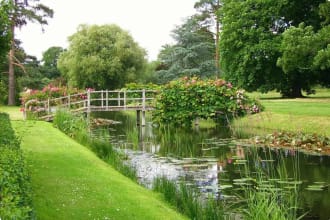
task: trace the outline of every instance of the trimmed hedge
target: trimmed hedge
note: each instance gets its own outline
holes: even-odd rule
[[[31,192],[30,182],[24,158],[20,146],[20,142],[11,126],[9,115],[5,113],[0,113],[0,219],[33,219]]]

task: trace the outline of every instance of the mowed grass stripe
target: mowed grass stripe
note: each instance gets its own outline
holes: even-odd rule
[[[120,174],[110,166],[98,158],[90,151],[86,148],[80,145],[53,127],[51,123],[32,121],[12,121],[13,125],[16,130],[18,135],[22,138],[22,148],[25,153],[31,173],[31,179],[34,192],[33,201],[36,213],[38,219],[182,219],[184,218],[164,202],[161,195],[146,189]]]
[[[330,117],[330,99],[325,99],[316,101],[316,100],[311,99],[289,100],[283,99],[285,100],[262,100],[262,104],[265,106],[266,110],[274,113],[287,114],[306,116],[316,116],[314,117],[321,116]]]

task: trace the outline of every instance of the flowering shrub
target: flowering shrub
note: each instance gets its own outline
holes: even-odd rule
[[[50,84],[40,90],[33,90],[29,89],[22,93],[20,98],[22,106],[21,110],[23,113],[26,109],[25,116],[31,118],[47,115],[47,112],[51,111],[50,106],[58,106],[69,103],[69,99],[67,98],[58,99],[54,100],[54,98],[66,97],[71,94],[78,94],[75,96],[70,98],[70,102],[73,102],[83,100],[87,98],[85,91],[76,89],[77,88],[57,87]],[[50,100],[49,107],[47,100]],[[70,107],[78,107],[76,106],[70,105]],[[28,106],[24,105],[29,102]]]
[[[197,118],[201,118],[206,119],[210,118],[215,119],[230,119],[237,116],[243,116],[247,114],[254,114],[259,112],[262,110],[262,106],[255,100],[248,98],[244,90],[238,89],[232,86],[232,84],[222,79],[210,80],[201,80],[195,77],[191,78],[185,77],[178,80],[170,82],[162,88],[160,93],[157,98],[156,103],[156,108],[153,113],[153,117],[156,122],[163,123],[170,123],[178,125],[186,125],[190,126],[193,120]]]
[[[43,101],[49,99],[56,98],[64,96],[67,96],[68,94],[72,94],[84,92],[84,91],[79,90],[76,88],[72,88],[68,89],[67,87],[56,87],[50,84],[46,86],[41,90],[33,90],[29,89],[22,93],[21,94],[21,104],[24,106],[25,103],[30,100],[34,100]]]

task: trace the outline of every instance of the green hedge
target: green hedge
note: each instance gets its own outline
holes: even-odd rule
[[[20,142],[11,126],[9,115],[5,113],[0,113],[0,184],[0,219],[33,219],[31,193],[30,182],[24,158],[20,146]]]

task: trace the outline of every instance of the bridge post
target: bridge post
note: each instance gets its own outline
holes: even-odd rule
[[[91,112],[90,105],[91,97],[90,90],[88,90],[87,93],[87,113],[90,113]]]
[[[51,111],[50,106],[50,99],[48,97],[47,104],[47,110],[48,116],[50,113],[50,109]]]
[[[71,106],[70,108],[71,104],[71,98],[69,93],[68,98],[68,110],[70,110]]]
[[[108,90],[106,90],[106,110],[109,110],[109,99]]]
[[[104,104],[104,93],[103,95],[104,91],[102,89],[101,94],[101,106],[103,110]]]
[[[126,110],[126,90],[124,90],[124,110]]]
[[[146,113],[145,115],[146,111],[142,110],[142,114],[141,125],[142,126],[144,127],[146,124],[146,117],[145,119],[146,115]]]
[[[145,111],[146,99],[145,89],[143,89],[142,94],[142,103],[143,111]]]
[[[142,126],[143,128],[146,124],[146,111],[142,110],[137,110],[137,112],[136,110],[137,114],[136,118],[137,126]]]
[[[122,106],[121,105],[121,95],[119,90],[118,92],[118,107]]]
[[[141,110],[137,110],[136,113],[137,113],[136,118],[137,127],[138,126],[140,126],[140,120]]]

